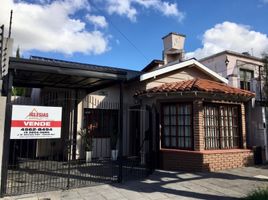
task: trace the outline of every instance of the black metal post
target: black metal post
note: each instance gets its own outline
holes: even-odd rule
[[[3,196],[6,192],[7,179],[8,167],[9,154],[10,142],[10,137],[11,123],[12,111],[11,98],[12,94],[13,76],[13,71],[9,71],[8,75],[7,95],[6,93],[7,98],[6,103],[5,124],[4,130],[3,147],[2,163],[1,180],[1,196]]]
[[[153,148],[153,139],[152,126],[153,128],[152,121],[152,109],[151,107],[147,105],[146,108],[147,112],[148,110],[149,118],[149,124],[148,133],[147,131],[148,137],[147,135],[149,142],[149,150],[147,160],[148,158],[147,163],[148,161],[147,165],[148,165],[149,174],[153,174],[152,173],[154,169],[153,163],[154,159]]]
[[[75,90],[75,94],[74,107],[74,112],[73,131],[72,146],[72,160],[75,160],[76,158],[76,149],[77,133],[77,124],[78,120],[77,119],[78,113],[77,108],[78,110],[78,92],[79,91]]]
[[[72,143],[71,140],[68,140],[67,143],[68,147],[67,145],[68,157],[68,166],[67,181],[67,187],[66,185],[67,189],[70,189],[70,177],[71,163],[71,154],[72,148],[71,150],[72,145],[71,147]]]
[[[123,174],[123,84],[121,81],[119,85],[120,89],[120,93],[119,106],[119,161],[118,182],[120,183],[122,182]]]
[[[156,126],[154,134],[155,136],[155,141],[154,141],[156,145],[156,149],[155,156],[156,160],[155,164],[155,168],[159,168],[160,166],[160,140],[161,140],[160,136],[160,132],[159,128],[160,124],[160,116],[158,112],[156,107],[154,105],[155,118],[155,122]]]
[[[263,103],[262,100],[262,89],[261,82],[262,84],[261,79],[261,67],[263,67],[259,65],[258,67],[259,75],[259,85],[260,89],[259,90],[260,94],[260,98],[261,104]]]
[[[3,49],[4,35],[4,26],[3,24],[0,28],[0,80],[2,80],[2,67],[3,53]],[[3,89],[1,88],[0,88],[1,91]]]

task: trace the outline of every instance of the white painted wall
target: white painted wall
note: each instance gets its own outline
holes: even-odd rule
[[[207,79],[209,80],[213,80],[212,78],[200,70],[194,67],[191,67],[187,68],[188,67],[168,73],[161,76],[157,76],[156,78],[152,78],[147,81],[146,82],[146,89],[151,89],[149,88],[157,87],[165,83],[169,83],[182,81],[189,80],[197,78]]]

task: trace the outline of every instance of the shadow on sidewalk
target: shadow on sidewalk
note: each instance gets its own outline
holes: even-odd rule
[[[236,180],[240,180],[257,181],[261,183],[267,183],[268,185],[268,180],[256,178],[248,176],[237,175],[233,174],[235,172],[229,171],[218,172],[198,173],[175,172],[163,171],[155,171],[148,179],[141,181],[137,181],[127,182],[123,184],[113,184],[114,187],[128,190],[138,192],[148,193],[161,192],[164,194],[176,195],[185,197],[201,199],[210,200],[218,200],[241,199],[240,197],[236,197],[231,194],[226,194],[226,189],[232,190],[229,188],[224,188],[224,185],[228,185],[231,181]],[[203,180],[207,183],[211,185],[211,188],[207,185],[202,186],[202,182],[196,185],[198,187],[195,191],[194,184],[193,184],[192,188],[186,186],[187,182],[195,181],[196,180]],[[213,179],[217,180],[221,185],[213,185]],[[267,170],[268,166],[259,166],[255,168],[266,169]],[[221,188],[225,189],[225,193],[221,192]],[[177,188],[175,184],[179,184]],[[248,190],[244,193],[249,192]],[[192,189],[192,191],[188,190]],[[182,189],[185,188],[185,190]]]

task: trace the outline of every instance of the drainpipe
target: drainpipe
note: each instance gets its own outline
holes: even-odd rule
[[[267,145],[268,141],[267,135],[266,120],[266,105],[265,105],[261,107],[262,109],[262,117],[264,132],[264,142],[265,158],[265,162],[268,161],[268,143]],[[260,96],[260,100],[261,104],[263,102],[262,95],[261,73],[261,67],[263,67],[259,65],[259,69],[258,67],[259,73],[259,88],[260,86],[259,92]]]
[[[266,120],[266,107],[264,107],[266,106],[262,107],[262,116],[264,131],[264,142],[265,158],[265,162],[268,161],[268,153],[267,138],[268,140],[267,135]]]
[[[77,128],[78,118],[77,120],[78,114],[78,91],[76,88],[75,92],[74,109],[74,113],[73,128],[72,143],[71,141],[72,149],[72,160],[76,160],[76,151],[77,135]]]
[[[124,99],[123,94],[123,82],[120,82],[119,85],[119,89],[120,93],[119,98],[119,156],[119,161],[118,178],[118,182],[121,183],[123,178],[123,104]]]

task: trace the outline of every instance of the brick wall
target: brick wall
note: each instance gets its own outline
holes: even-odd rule
[[[204,153],[203,156],[203,165],[206,166],[208,171],[217,171],[226,169],[242,167],[246,166],[253,165],[253,152],[250,150],[246,150],[238,149],[236,150],[218,150]]]
[[[200,98],[193,101],[193,140],[194,144],[193,147],[194,151],[181,150],[171,149],[161,149],[161,167],[166,170],[173,170],[196,171],[215,171],[246,166],[253,164],[253,154],[251,150],[246,149],[246,133],[245,108],[243,103],[233,103],[241,106],[241,144],[242,142],[241,149],[219,150],[204,150],[205,146],[204,141],[204,127],[203,106],[203,102]],[[214,101],[211,103],[227,103],[222,101]]]
[[[202,170],[203,164],[202,159],[202,154],[195,153],[195,151],[174,150],[163,150],[162,148],[161,153],[161,168],[165,170],[174,170],[193,171],[204,171]]]
[[[162,149],[161,151],[162,165],[162,169],[167,170],[172,170],[195,171],[217,171],[226,169],[235,168],[252,165],[253,163],[253,154],[251,150],[242,149],[226,150],[201,151],[190,151],[178,150]]]
[[[203,106],[203,102],[200,100],[195,100],[193,103],[193,127],[194,145],[194,149],[195,151],[199,151],[204,150],[204,129]]]

